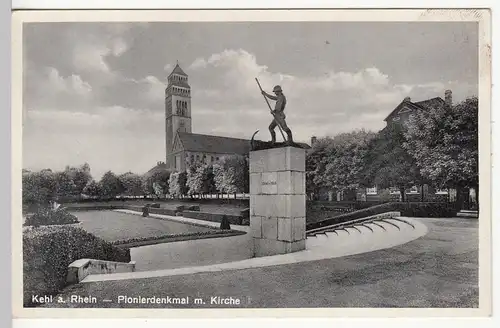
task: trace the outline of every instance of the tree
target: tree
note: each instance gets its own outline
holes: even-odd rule
[[[211,164],[195,163],[190,165],[187,171],[187,180],[186,184],[188,189],[188,195],[192,196],[196,194],[202,195],[205,194],[215,192],[215,185],[214,178],[213,169]]]
[[[113,172],[109,171],[107,171],[103,176],[100,181],[101,189],[101,196],[105,198],[114,198],[124,192],[124,188],[120,180]]]
[[[327,150],[328,145],[332,142],[331,138],[327,137],[327,138],[318,139],[312,146],[311,150],[306,153],[306,193],[311,201],[316,198],[320,191],[320,189],[326,187],[326,182],[324,178],[325,166],[326,166]]]
[[[72,181],[74,185],[74,189],[72,191],[72,195],[80,195],[85,187],[92,179],[90,171],[90,167],[87,162],[79,167],[71,167],[67,166],[64,172],[66,172]]]
[[[415,160],[403,146],[406,141],[404,133],[405,129],[404,125],[391,123],[378,133],[376,137],[370,143],[368,150],[364,159],[365,163],[364,178],[364,186],[366,187],[375,185],[380,188],[384,188],[397,187],[400,192],[402,201],[405,201],[405,190],[416,185],[421,185],[425,182],[416,164]]]
[[[316,181],[325,184],[331,189],[341,191],[356,189],[363,184],[362,180],[363,178],[362,174],[366,166],[365,158],[368,151],[370,143],[374,138],[376,134],[362,130],[352,132],[340,134],[331,139],[326,148],[326,157],[323,158],[323,163],[324,171],[322,175],[316,177]]]
[[[57,182],[54,173],[49,169],[45,169],[38,172],[23,172],[22,178],[23,198],[23,203],[29,204],[33,204],[46,205],[47,203],[55,198],[57,190]]]
[[[54,178],[56,182],[57,187],[56,189],[56,193],[58,197],[67,197],[73,195],[80,194],[76,192],[77,188],[68,170],[63,171],[54,173]]]
[[[150,175],[145,175],[143,178],[143,189],[146,194],[159,194],[163,195],[169,191],[169,181],[171,172],[167,170],[159,170]]]
[[[139,196],[143,194],[142,178],[138,175],[131,172],[128,172],[123,174],[118,177],[122,186],[123,186],[124,193],[129,196]]]
[[[193,195],[202,193],[201,192],[202,186],[202,175],[203,171],[199,169],[203,166],[199,163],[192,163],[187,169],[187,180],[186,185],[188,189],[188,195],[192,197]]]
[[[406,135],[407,140],[404,146],[415,159],[421,174],[429,178],[433,185],[439,188],[474,188],[478,190],[478,97],[471,97],[454,106],[439,106],[431,108],[427,111],[417,112],[414,117],[409,120]]]
[[[87,195],[91,197],[98,197],[102,195],[102,187],[99,183],[94,180],[90,180],[92,181],[89,181],[83,190],[83,194]]]
[[[186,195],[187,191],[186,180],[187,182],[187,176],[186,172],[174,172],[170,175],[169,182],[169,194],[173,197],[175,197],[179,198],[185,195]]]
[[[213,165],[213,170],[215,189],[223,193],[233,194],[240,193],[244,193],[248,192],[249,186],[249,167],[247,158],[240,155],[230,155],[223,157]]]

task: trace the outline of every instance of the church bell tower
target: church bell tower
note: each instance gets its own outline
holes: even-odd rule
[[[178,131],[183,132],[192,133],[191,114],[191,90],[188,81],[188,76],[180,67],[178,63],[168,77],[168,85],[165,91],[165,104],[166,126],[166,163],[169,168],[174,168],[175,164],[174,160],[175,150],[173,149],[175,137]]]

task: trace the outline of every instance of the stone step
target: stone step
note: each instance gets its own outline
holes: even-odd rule
[[[364,225],[356,225],[356,226],[362,233],[366,233],[371,234],[374,232],[372,227],[366,224],[362,224]]]
[[[478,210],[460,210],[460,213],[469,213],[478,214]]]
[[[458,218],[459,217],[472,218],[478,218],[478,213],[464,213],[461,212],[457,213]]]

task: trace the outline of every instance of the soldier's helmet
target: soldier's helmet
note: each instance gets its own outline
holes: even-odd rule
[[[282,92],[282,90],[281,86],[277,85],[273,88],[273,92]]]

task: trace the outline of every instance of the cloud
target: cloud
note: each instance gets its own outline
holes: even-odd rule
[[[169,73],[173,70],[173,66],[171,64],[167,63],[163,68],[165,72]]]
[[[124,39],[122,38],[117,38],[113,40],[112,45],[112,52],[113,56],[117,57],[121,56],[124,52],[128,50],[128,46]]]
[[[105,57],[112,51],[109,47],[105,45],[80,43],[76,46],[73,51],[73,64],[76,69],[81,72],[83,71],[87,71],[110,72],[110,69],[108,65],[105,60]]]
[[[65,93],[83,96],[87,96],[92,92],[92,88],[87,82],[83,81],[81,77],[73,74],[65,78],[60,75],[57,69],[50,67],[46,70],[48,79],[46,83],[40,86],[44,88],[45,93],[53,93],[57,94],[61,93]]]
[[[264,89],[270,92],[275,84],[281,84],[288,101],[286,112],[289,124],[302,140],[308,140],[311,134],[334,134],[360,128],[377,130],[384,126],[383,119],[408,95],[418,101],[438,96],[443,97],[445,89],[453,86],[434,81],[418,84],[397,84],[391,81],[391,77],[376,67],[371,66],[352,72],[331,70],[319,75],[298,75],[285,72],[272,71],[268,66],[259,63],[255,55],[243,49],[227,49],[204,58],[196,58],[189,67],[191,79],[196,78],[192,84],[193,94],[193,112],[194,120],[201,116],[201,121],[209,125],[214,131],[230,130],[235,134],[237,129],[245,129],[243,133],[247,135],[257,128],[267,127],[270,117],[266,109],[267,105],[260,94],[255,80],[257,76]],[[459,99],[465,96],[461,90],[468,89],[458,82],[454,87],[461,91],[457,94]],[[201,128],[208,132],[209,128]],[[246,122],[243,127],[240,122]]]
[[[38,70],[27,68],[25,73],[26,79],[24,91],[23,106],[25,111],[29,109],[37,109],[42,110],[48,108],[55,108],[66,111],[70,111],[85,107],[92,103],[95,91],[89,82],[84,80],[80,75],[74,74],[63,76],[55,67],[46,67]]]

